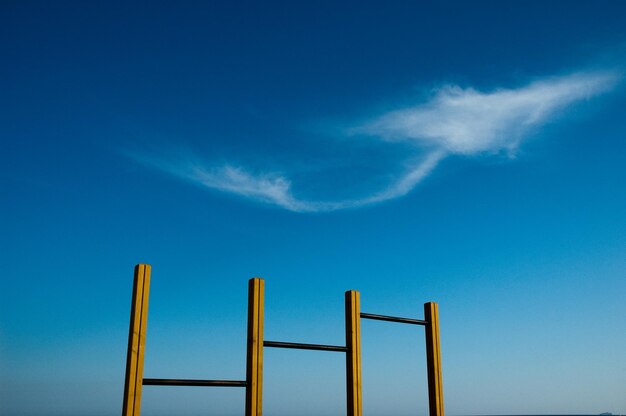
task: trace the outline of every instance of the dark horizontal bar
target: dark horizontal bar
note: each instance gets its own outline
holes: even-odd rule
[[[332,351],[346,352],[348,351],[347,347],[326,345],[312,344],[292,343],[284,342],[268,341],[264,341],[264,347],[284,348],[299,349],[311,350]]]
[[[428,321],[408,318],[395,317],[391,316],[380,315],[367,313],[360,313],[360,317],[362,318],[376,320],[389,321],[394,322],[411,324],[420,325],[428,325]]]
[[[142,384],[145,385],[177,386],[206,386],[229,387],[246,387],[246,381],[218,380],[199,380],[177,379],[166,379],[144,378]]]

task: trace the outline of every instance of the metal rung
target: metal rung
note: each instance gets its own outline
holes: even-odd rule
[[[332,351],[346,352],[348,351],[347,347],[341,346],[322,345],[316,344],[288,343],[288,342],[264,341],[264,347],[284,348],[299,349],[311,350]]]
[[[376,320],[389,321],[394,322],[411,324],[420,325],[428,325],[428,321],[408,318],[395,317],[391,316],[380,315],[367,313],[360,313],[361,318]]]
[[[145,385],[177,386],[206,386],[229,387],[246,387],[246,381],[220,380],[200,380],[178,379],[166,379],[144,378],[142,384]]]

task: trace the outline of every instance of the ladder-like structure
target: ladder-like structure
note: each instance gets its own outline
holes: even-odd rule
[[[242,387],[246,388],[245,416],[262,416],[263,358],[264,347],[279,348],[287,348],[341,352],[346,353],[347,416],[362,416],[361,341],[360,319],[370,319],[424,326],[426,330],[426,350],[430,416],[444,416],[438,311],[438,305],[432,301],[424,304],[425,320],[380,315],[360,312],[360,295],[358,291],[352,290],[345,292],[345,308],[346,346],[340,346],[270,341],[264,339],[264,280],[260,278],[249,279],[247,342],[247,363],[245,380],[204,380],[143,378],[144,359],[151,267],[146,264],[139,264],[135,268],[129,335],[123,405],[122,416],[140,416],[142,385],[176,386],[203,386]]]

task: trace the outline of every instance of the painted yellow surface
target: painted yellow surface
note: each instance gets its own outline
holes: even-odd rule
[[[247,342],[246,401],[245,416],[262,416],[262,394],[263,372],[263,339],[264,317],[264,280],[260,278],[254,278],[249,280],[248,305],[248,333]]]
[[[147,327],[148,303],[149,295],[151,266],[146,264],[139,264],[135,266],[134,277],[133,293],[132,297],[126,372],[122,416],[139,416],[140,414],[144,359],[146,331]]]
[[[135,268],[129,334],[123,406],[122,416],[140,416],[141,400],[150,282],[151,266],[146,264],[138,264]],[[263,358],[264,334],[264,280],[258,277],[249,280],[248,297],[248,319],[245,416],[262,416]],[[362,392],[360,306],[360,295],[357,290],[345,291],[346,357],[347,416],[362,416]],[[424,304],[425,319],[427,364],[430,416],[444,416],[444,409],[439,328],[438,305],[432,301]]]
[[[425,320],[429,322],[426,326],[426,342],[427,362],[429,401],[429,410],[430,416],[444,416],[443,386],[442,381],[441,359],[439,327],[438,306],[436,302],[429,302],[424,304]]]
[[[361,361],[361,344],[360,315],[360,295],[358,291],[350,290],[345,293],[346,345],[347,349],[346,358],[346,365],[347,405],[347,416],[362,416],[362,394]]]

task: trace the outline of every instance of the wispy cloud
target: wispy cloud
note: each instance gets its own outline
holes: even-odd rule
[[[291,192],[291,181],[278,173],[265,173],[255,174],[240,167],[229,165],[207,167],[196,158],[179,152],[173,157],[163,157],[153,153],[149,154],[135,151],[126,151],[128,156],[145,165],[150,166],[187,180],[200,186],[235,194],[269,204],[276,205],[295,212],[307,212],[323,210],[319,203],[302,201],[295,198]]]
[[[276,173],[266,173],[254,174],[241,167],[226,165],[218,167],[207,167],[185,158],[169,159],[133,152],[128,152],[129,156],[142,163],[190,181],[201,186],[239,195],[261,202],[281,207],[294,212],[325,212],[368,205],[396,198],[405,195],[419,182],[426,177],[443,157],[444,153],[436,151],[429,154],[419,163],[411,166],[404,174],[385,189],[362,198],[328,201],[299,199],[293,195],[291,188],[291,181],[283,175]]]
[[[291,193],[291,182],[284,177],[277,174],[266,174],[254,175],[241,168],[226,165],[220,168],[207,170],[201,167],[196,167],[187,173],[188,178],[207,187],[234,193],[260,201],[280,206],[289,210],[302,212],[309,211],[316,211],[322,208],[315,203],[297,200]]]
[[[484,93],[471,88],[464,89],[457,86],[445,86],[438,91],[432,100],[412,107],[389,112],[353,131],[382,137],[387,140],[411,140],[417,143],[434,146],[447,152],[470,155],[482,152],[514,151],[530,128],[543,124],[557,111],[576,101],[589,98],[613,87],[618,79],[616,73],[582,73],[539,81],[518,89],[501,89],[491,92]]]
[[[386,141],[407,141],[415,144],[423,156],[409,166],[387,187],[360,198],[330,201],[308,200],[297,198],[292,191],[291,181],[282,174],[274,173],[255,174],[243,168],[231,165],[209,167],[196,163],[160,159],[145,155],[133,155],[136,159],[206,187],[239,195],[296,212],[318,212],[359,207],[404,196],[433,171],[440,161],[452,154],[473,155],[502,152],[514,153],[531,129],[550,121],[556,113],[569,105],[609,90],[618,82],[619,76],[612,72],[588,72],[540,80],[518,89],[500,89],[489,92],[481,92],[474,89],[455,86],[445,86],[436,91],[432,99],[411,107],[399,109],[374,117],[370,121],[349,130],[349,134],[374,136]]]

